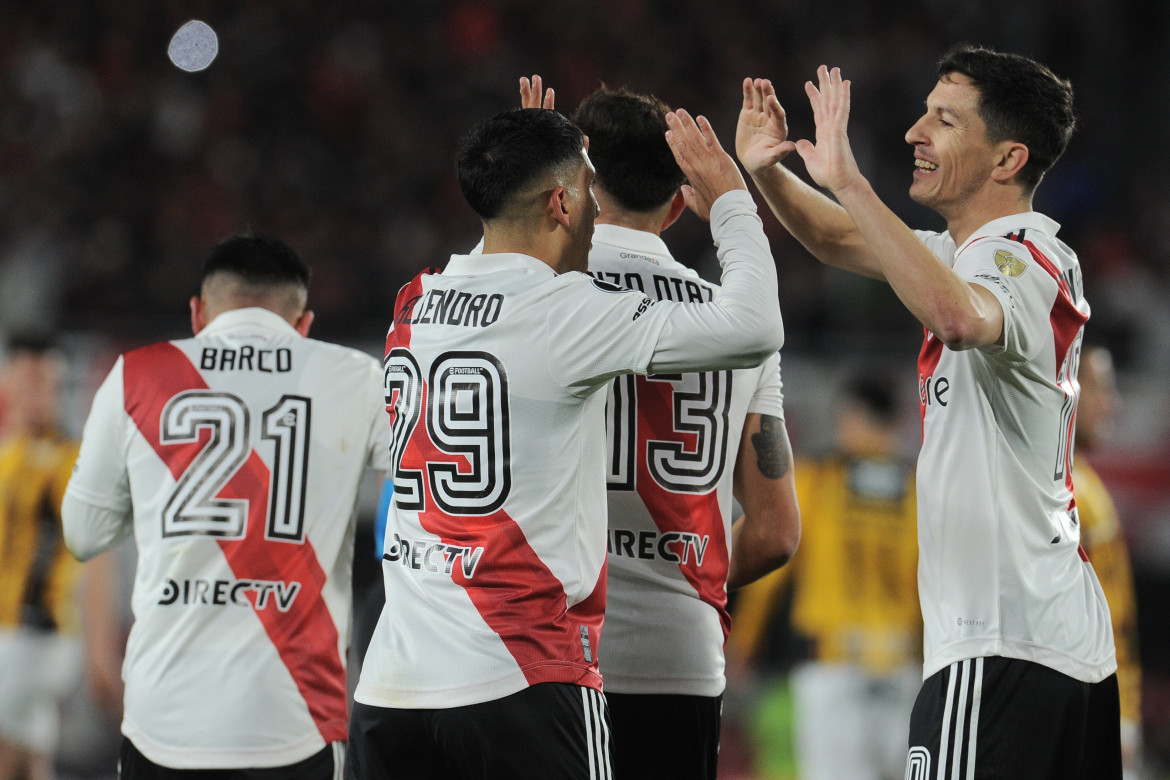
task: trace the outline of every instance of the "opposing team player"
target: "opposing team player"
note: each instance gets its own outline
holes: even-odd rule
[[[857,167],[847,138],[850,86],[837,69],[819,68],[818,85],[806,84],[816,124],[816,142],[787,140],[784,115],[769,82],[745,80],[736,151],[784,225],[821,261],[885,281],[926,328],[918,365],[923,441],[918,463],[919,597],[924,619],[924,682],[911,717],[907,777],[1120,778],[1121,769],[1116,661],[1109,612],[1100,584],[1081,546],[1071,472],[1071,442],[1077,398],[1077,364],[1084,324],[1089,314],[1076,255],[1056,237],[1058,224],[1031,209],[1033,191],[1063,151],[1074,127],[1071,86],[1043,66],[1023,57],[964,44],[943,55],[924,115],[905,134],[915,153],[911,198],[945,217],[946,233],[912,232],[880,201]],[[797,179],[779,160],[795,148],[815,181],[835,196],[837,203]]]
[[[614,733],[614,767],[618,778],[716,778],[724,676],[724,646],[730,626],[727,591],[753,581],[787,561],[797,545],[801,528],[784,417],[778,354],[772,356],[759,368],[616,378],[607,402],[607,453],[609,582],[600,662]],[[652,299],[699,303],[711,301],[719,289],[673,258],[660,236],[686,209],[681,189],[685,179],[663,136],[669,107],[656,98],[603,87],[583,100],[572,118],[590,140],[590,156],[598,171],[594,189],[601,207],[589,259],[589,274],[599,279],[642,291]],[[732,494],[743,506],[745,515],[732,526]]]
[[[253,769],[247,777],[326,778],[341,776],[341,747],[347,737],[346,660],[351,614],[351,572],[356,494],[364,467],[388,468],[388,438],[378,361],[360,352],[306,338],[314,316],[306,307],[310,269],[290,248],[273,238],[251,234],[231,237],[217,246],[205,261],[200,295],[191,299],[192,339],[159,343],[123,354],[96,395],[63,506],[66,544],[78,558],[89,558],[133,533],[140,555],[133,597],[134,622],[124,663],[125,701],[120,769],[122,778],[178,777],[188,770],[224,770],[199,777],[228,777],[232,770]]]
[[[710,222],[724,268],[723,287],[710,303],[692,304],[664,301],[585,276],[598,203],[592,192],[594,172],[581,131],[554,110],[531,108],[505,112],[477,126],[464,138],[457,163],[462,192],[484,223],[483,255],[453,255],[443,273],[422,274],[400,291],[387,343],[386,390],[393,426],[394,495],[383,556],[387,598],[356,689],[351,731],[350,776],[366,778],[610,778],[610,728],[596,660],[605,604],[605,390],[616,375],[738,368],[757,365],[775,354],[782,339],[774,266],[752,199],[733,160],[723,151],[708,124],[681,111],[668,116],[670,146],[690,181],[685,198]]]

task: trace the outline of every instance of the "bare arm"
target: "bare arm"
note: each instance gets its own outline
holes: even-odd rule
[[[744,516],[732,528],[732,550],[727,585],[728,590],[734,590],[754,581],[785,564],[795,552],[800,539],[800,514],[795,490],[791,450],[783,420],[770,415],[749,414],[744,427],[734,477],[734,494],[745,510]]]
[[[984,287],[968,283],[938,259],[880,199],[858,169],[846,135],[850,103],[850,82],[842,80],[839,69],[818,68],[819,86],[805,83],[816,122],[816,143],[801,139],[795,145],[814,181],[832,192],[848,214],[878,262],[882,275],[912,314],[951,349],[967,349],[1001,343],[1003,332],[1003,311],[996,297]]]
[[[787,138],[786,115],[769,80],[748,78],[743,82],[743,103],[737,124],[736,139],[737,156],[751,176],[773,212],[787,231],[819,260],[829,265],[879,279],[883,278],[880,265],[845,209],[821,192],[807,184],[783,165],[782,161],[796,145]]]

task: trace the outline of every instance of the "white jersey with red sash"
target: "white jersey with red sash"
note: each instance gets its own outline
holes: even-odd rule
[[[388,444],[380,367],[374,358],[351,349],[300,337],[286,321],[270,311],[253,307],[221,313],[195,338],[152,345],[123,354],[97,393],[85,429],[78,464],[66,494],[66,536],[72,550],[88,558],[132,532],[139,550],[131,629],[124,666],[125,694],[124,733],[150,761],[173,768],[277,766],[298,762],[347,736],[346,657],[350,628],[353,537],[358,484],[365,466],[388,468]]]
[[[1116,669],[1108,608],[1096,576],[1081,547],[1071,473],[1072,440],[1078,391],[1077,370],[1083,327],[1089,315],[1076,254],[1054,237],[1060,226],[1041,214],[1031,212],[998,219],[981,227],[958,249],[948,234],[918,232],[919,237],[966,281],[986,288],[1000,301],[1004,315],[1004,346],[953,352],[927,331],[918,362],[923,442],[918,464],[919,592],[925,629],[924,672],[926,677],[954,662],[981,656],[1002,656],[1036,662],[1088,683],[1101,681]]]
[[[733,371],[618,377],[611,386],[607,406],[608,561],[609,577],[605,623],[600,656],[606,692],[718,696],[725,688],[723,648],[731,623],[727,608],[726,581],[730,557],[733,475],[745,418],[750,411],[784,419],[778,355],[761,366]],[[672,258],[665,244],[656,234],[603,223],[596,228],[588,273],[599,279],[642,291],[656,300],[708,303],[719,288]]]
[[[449,708],[498,699],[538,683],[559,682],[599,689],[598,646],[605,606],[606,524],[605,390],[616,375],[756,365],[765,358],[758,345],[750,356],[744,345],[776,343],[758,335],[764,312],[778,311],[770,251],[749,193],[737,191],[723,195],[712,207],[712,229],[725,270],[721,294],[701,305],[661,300],[577,273],[557,274],[542,261],[520,254],[455,255],[442,273],[423,273],[400,291],[387,341],[386,396],[393,426],[394,498],[387,524],[383,564],[387,600],[372,639],[354,698],[365,705],[396,708]]]

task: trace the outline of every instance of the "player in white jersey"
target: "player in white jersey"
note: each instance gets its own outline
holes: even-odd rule
[[[484,223],[483,255],[454,255],[443,272],[422,274],[400,291],[387,343],[386,394],[391,415],[394,492],[383,557],[387,599],[363,666],[351,723],[349,776],[412,778],[610,778],[608,719],[596,662],[605,601],[605,390],[616,375],[746,367],[759,364],[778,350],[782,337],[773,261],[752,201],[734,161],[723,151],[705,119],[678,112],[669,116],[671,147],[690,180],[688,203],[709,219],[725,270],[721,294],[700,306],[662,301],[585,276],[597,205],[591,189],[594,173],[581,131],[554,110],[530,108],[505,112],[475,127],[462,142],[457,166],[462,192]]]
[[[608,580],[605,622],[599,658],[614,732],[614,771],[617,778],[715,779],[717,771],[722,695],[725,686],[723,649],[730,627],[726,591],[758,578],[788,560],[798,543],[800,524],[784,416],[778,354],[758,367],[728,371],[617,377],[607,399]],[[572,119],[590,139],[590,156],[597,169],[595,191],[601,207],[589,259],[589,273],[597,279],[642,291],[656,301],[711,302],[719,288],[673,258],[660,236],[686,209],[680,188],[686,180],[663,137],[668,107],[657,98],[603,87],[582,100]],[[732,493],[745,508],[745,515],[732,527]]]
[[[378,361],[361,352],[306,338],[314,315],[305,308],[310,269],[291,249],[275,239],[247,233],[219,243],[205,261],[200,295],[191,299],[193,338],[159,343],[123,354],[96,394],[63,508],[66,544],[78,558],[90,558],[133,533],[138,550],[132,625],[124,667],[125,699],[120,773],[122,778],[171,778],[195,771],[202,777],[332,778],[341,774],[341,748],[347,737],[346,656],[350,633],[352,556],[357,490],[364,467],[389,468],[389,445]]]
[[[918,465],[919,593],[924,623],[924,683],[911,717],[907,777],[1120,778],[1118,687],[1109,612],[1096,576],[1081,547],[1070,468],[1080,340],[1088,314],[1076,255],[1056,237],[1057,223],[1031,210],[1032,195],[1042,176],[1063,152],[1074,125],[1071,87],[1042,65],[1022,57],[964,44],[943,55],[924,115],[906,132],[916,163],[910,197],[946,218],[946,233],[913,233],[879,200],[858,170],[848,142],[849,84],[836,69],[819,68],[818,85],[806,84],[816,123],[816,142],[787,140],[784,114],[768,81],[746,80],[736,150],[783,224],[823,262],[886,281],[926,329],[918,366],[923,442]],[[834,194],[837,204],[796,178],[779,160],[795,148],[815,182]]]

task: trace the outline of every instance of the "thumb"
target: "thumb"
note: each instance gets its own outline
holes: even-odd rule
[[[802,139],[795,142],[793,146],[799,155],[807,162],[815,153],[815,147],[813,143],[805,139]]]

